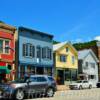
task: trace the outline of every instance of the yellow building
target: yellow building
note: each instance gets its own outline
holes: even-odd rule
[[[61,43],[60,43],[53,45],[54,60],[54,67],[55,75],[57,82],[59,85],[66,84],[66,82],[74,81],[77,80],[77,76],[78,62],[78,54],[76,50],[72,45],[72,44],[67,42],[63,42]]]

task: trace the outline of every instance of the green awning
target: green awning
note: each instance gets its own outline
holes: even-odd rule
[[[0,66],[0,74],[9,74],[10,72],[10,70],[6,67],[8,66]]]

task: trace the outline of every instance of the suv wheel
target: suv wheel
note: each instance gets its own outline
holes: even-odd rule
[[[92,85],[89,85],[89,89],[93,88],[92,87]]]
[[[46,94],[47,97],[53,97],[54,93],[54,92],[53,88],[48,88]]]
[[[18,100],[23,100],[24,98],[24,94],[23,90],[19,89],[18,89],[15,94],[15,99]]]
[[[79,90],[83,89],[82,88],[81,84],[79,87]]]

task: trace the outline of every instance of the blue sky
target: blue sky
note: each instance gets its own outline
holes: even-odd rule
[[[4,21],[5,23],[13,25],[17,27],[19,26],[23,26],[31,28],[45,32],[49,33],[54,35],[54,40],[61,41],[65,41],[80,42],[93,40],[95,38],[99,38],[100,40],[100,0],[0,0],[0,20]]]

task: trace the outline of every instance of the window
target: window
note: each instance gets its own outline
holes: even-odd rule
[[[30,77],[30,81],[35,82],[37,82],[37,78],[35,77]]]
[[[37,77],[37,82],[46,82],[47,80],[43,77]]]
[[[90,63],[91,67],[91,68],[95,69],[95,63]]]
[[[0,53],[3,53],[3,40],[0,40]]]
[[[41,47],[39,46],[37,46],[37,58],[41,58]]]
[[[83,83],[88,83],[88,81],[83,81]]]
[[[89,77],[88,75],[89,79],[96,79],[96,75],[89,75]]]
[[[5,40],[5,47],[9,46],[9,41]],[[5,53],[9,53],[9,48],[5,48]]]
[[[32,46],[32,57],[35,57],[35,46]]]
[[[9,47],[9,40],[1,39],[0,40],[0,53],[4,53],[8,54],[9,52],[9,48],[5,48],[8,47]]]
[[[48,59],[52,59],[52,50],[49,48],[47,48],[47,57]]]
[[[46,47],[45,47],[43,48],[42,49],[42,58],[46,58]]]
[[[66,48],[66,52],[70,51],[69,50],[67,46]]]
[[[60,62],[66,62],[66,56],[64,55],[60,55]]]
[[[35,48],[32,44],[28,43],[27,44],[23,44],[23,56],[28,57],[34,57],[35,55]]]
[[[20,72],[21,78],[23,78],[25,74],[25,66],[20,66]]]
[[[29,46],[29,56],[32,57],[33,53],[33,49],[32,51],[33,48],[31,43]]]
[[[72,56],[72,64],[76,63],[75,62],[75,58],[76,57]]]
[[[28,46],[28,44],[25,44],[25,49],[26,53],[25,56],[29,56],[28,53],[28,49],[29,51]]]
[[[85,63],[88,68],[88,62]]]
[[[52,78],[54,77],[48,77],[49,81],[56,81]]]

